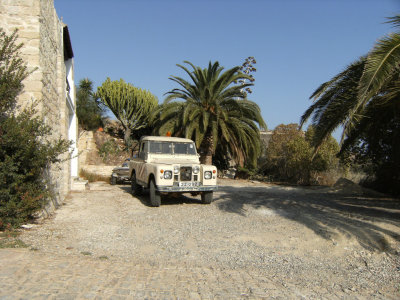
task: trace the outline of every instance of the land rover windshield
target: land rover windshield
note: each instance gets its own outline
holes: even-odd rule
[[[149,141],[149,153],[162,154],[177,154],[192,155],[196,155],[196,149],[194,143],[176,142],[153,141]]]

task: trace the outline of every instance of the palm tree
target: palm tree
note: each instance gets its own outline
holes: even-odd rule
[[[400,31],[397,31],[386,36],[377,41],[374,47],[368,55],[364,71],[359,83],[358,102],[355,111],[366,106],[370,99],[385,92],[388,86],[398,77],[400,69]],[[388,23],[392,23],[396,27],[400,27],[400,15],[389,18]],[[396,97],[396,92],[391,99],[385,99],[392,102]],[[396,89],[397,93],[400,93],[400,87],[398,84]]]
[[[365,56],[360,58],[335,77],[321,85],[310,97],[314,102],[301,118],[301,126],[312,116],[312,122],[316,129],[315,144],[317,150],[324,140],[339,126],[343,126],[341,144],[346,147],[357,140],[362,133],[366,123],[374,122],[374,109],[383,106],[390,110],[393,105],[399,107],[400,91],[400,31],[388,35],[377,41],[373,49]],[[395,27],[400,27],[400,14],[390,18],[389,23],[393,23]]]
[[[255,164],[261,145],[258,127],[267,128],[263,119],[258,105],[247,99],[240,90],[254,84],[250,83],[238,86],[237,82],[242,79],[249,79],[249,76],[240,72],[240,67],[235,67],[223,72],[224,67],[220,67],[219,62],[209,63],[208,68],[203,69],[189,62],[185,61],[193,70],[191,71],[183,65],[176,65],[184,70],[190,78],[191,82],[179,77],[173,76],[169,78],[181,86],[166,93],[168,95],[160,109],[160,122],[158,130],[161,135],[170,130],[175,136],[183,136],[193,139],[200,150],[201,162],[207,164],[212,164],[212,156],[218,144],[225,145],[235,160],[241,165],[248,163]],[[173,101],[178,99],[184,101]]]
[[[316,100],[314,102],[301,117],[300,126],[302,127],[307,120],[312,116],[312,124],[315,130],[314,140],[314,144],[317,150],[326,138],[328,138],[335,129],[340,126],[345,126],[348,116],[357,104],[358,87],[365,65],[366,58],[362,57],[351,64],[343,71],[329,81],[324,83],[309,97]]]
[[[98,101],[96,101],[93,90],[93,83],[90,79],[87,78],[80,80],[76,93],[77,100],[76,101],[76,111],[78,119],[79,126],[86,130],[93,130],[103,126],[103,121],[104,109]]]

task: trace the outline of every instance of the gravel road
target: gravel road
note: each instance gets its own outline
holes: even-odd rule
[[[136,199],[131,195],[129,185],[112,186],[103,182],[92,183],[89,191],[71,193],[63,206],[58,209],[55,216],[23,233],[21,239],[35,250],[48,256],[66,257],[72,259],[86,255],[94,259],[103,258],[115,265],[123,265],[134,261],[158,268],[176,266],[196,270],[221,270],[225,277],[219,280],[229,283],[233,275],[245,278],[249,275],[262,287],[274,286],[276,298],[292,295],[296,298],[357,298],[400,299],[400,200],[368,195],[361,190],[352,190],[328,188],[303,188],[271,185],[246,181],[219,180],[219,192],[214,193],[214,202],[209,205],[200,205],[200,197],[183,196],[178,198],[163,198],[161,207],[155,208],[147,206],[148,193]],[[261,291],[258,297],[269,297]]]

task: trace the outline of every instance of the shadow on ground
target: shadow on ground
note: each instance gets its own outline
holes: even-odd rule
[[[201,204],[199,197],[187,195],[185,194],[180,194],[176,195],[164,195],[162,196],[161,205],[170,205],[191,204]],[[150,203],[149,202],[149,192],[146,188],[141,196],[131,196],[136,198],[139,199],[142,204],[146,206],[151,207]],[[131,187],[127,185],[120,185],[119,188],[125,192],[131,194]]]
[[[347,194],[329,193],[325,190],[310,190],[299,188],[273,186],[275,187],[220,187],[219,192],[215,197],[217,207],[221,210],[245,216],[249,205],[255,209],[265,208],[273,211],[283,217],[303,224],[325,239],[333,239],[338,231],[349,238],[354,237],[365,249],[395,253],[388,242],[387,235],[400,242],[399,230],[400,226],[400,203],[399,199],[371,197]]]

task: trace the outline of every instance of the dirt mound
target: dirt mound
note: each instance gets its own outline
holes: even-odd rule
[[[383,194],[378,192],[361,186],[348,179],[341,177],[343,178],[339,178],[333,186],[333,189],[337,192],[353,194],[359,195],[370,196],[374,196],[381,197],[386,196]]]

